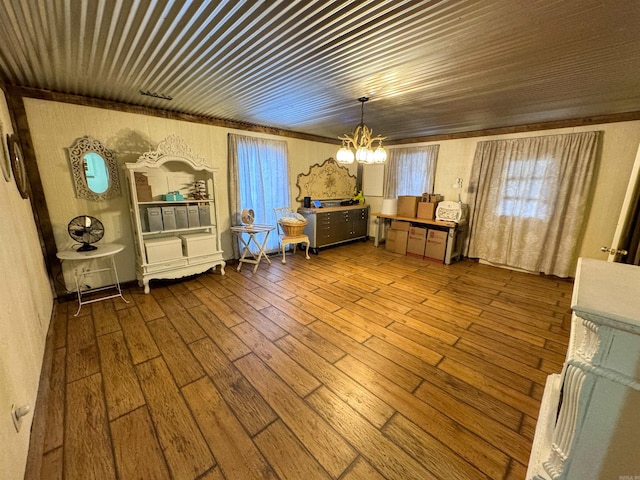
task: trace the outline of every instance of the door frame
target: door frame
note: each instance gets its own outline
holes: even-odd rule
[[[625,195],[614,235],[611,244],[611,248],[614,252],[619,249],[628,249],[628,245],[620,245],[625,236],[626,231],[636,209],[640,209],[640,202],[634,202],[634,198],[637,188],[640,188],[640,145],[639,145]],[[606,261],[613,262],[620,261],[620,255],[616,253],[609,253]]]

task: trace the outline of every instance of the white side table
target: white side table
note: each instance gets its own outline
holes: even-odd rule
[[[263,252],[270,232],[275,229],[275,226],[269,225],[242,225],[240,226],[232,226],[231,229],[236,235],[242,244],[243,246],[241,257],[236,271],[241,271],[242,263],[249,263],[254,265],[253,273],[255,273],[260,262],[261,258],[265,258],[269,264],[271,263],[269,257]],[[250,249],[251,242],[258,248],[258,254],[254,255]],[[259,243],[256,238],[257,233],[265,233],[262,243]],[[246,241],[242,234],[247,234],[249,238]],[[251,256],[253,258],[247,258],[247,255]]]
[[[77,311],[74,316],[78,315],[83,305],[103,300],[119,297],[126,303],[130,303],[123,297],[118,277],[114,258],[116,254],[124,249],[124,245],[114,243],[96,244],[97,249],[90,251],[78,251],[72,248],[67,249],[57,252],[56,256],[62,261],[86,261],[104,257],[108,257],[111,261],[110,267],[93,270],[88,270],[79,272],[77,268],[74,271],[74,276],[79,306]],[[83,290],[80,287],[82,279],[87,276],[106,271],[112,271],[114,278],[114,284],[101,287]],[[109,294],[87,300],[83,300],[83,296],[91,293],[110,290],[115,289],[116,293]]]

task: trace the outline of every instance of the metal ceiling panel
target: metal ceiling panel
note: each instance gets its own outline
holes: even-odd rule
[[[357,97],[369,96],[364,119],[371,128],[393,140],[591,116],[640,111],[640,2],[615,0],[533,0],[518,3],[511,0],[391,1],[338,0],[334,1],[292,0],[177,1],[165,0],[0,0],[0,76],[7,85],[23,86],[278,128],[333,138],[352,130],[359,121],[360,111]],[[172,100],[141,95],[143,90]]]

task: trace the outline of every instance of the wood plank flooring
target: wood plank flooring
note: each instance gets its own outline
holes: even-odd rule
[[[396,479],[524,479],[545,377],[560,370],[568,340],[567,321],[572,285],[571,281],[507,271],[465,260],[449,266],[386,252],[361,242],[322,251],[308,261],[299,253],[288,257],[287,264],[262,262],[256,274],[246,267],[240,274],[230,265],[225,276],[215,272],[176,282],[153,282],[149,296],[136,287],[125,292],[129,305],[118,299],[86,305],[77,318],[75,302],[58,303],[49,338],[51,351],[47,392],[40,392],[44,414],[35,417],[34,430],[42,431],[40,448],[31,448],[26,478],[51,479],[265,479],[300,480],[329,479],[355,480]]]

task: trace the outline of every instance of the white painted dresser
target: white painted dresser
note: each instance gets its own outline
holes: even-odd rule
[[[640,267],[591,259],[579,259],[572,299],[573,311],[569,347],[562,373],[549,376],[545,387],[526,479],[580,479],[640,480]]]

